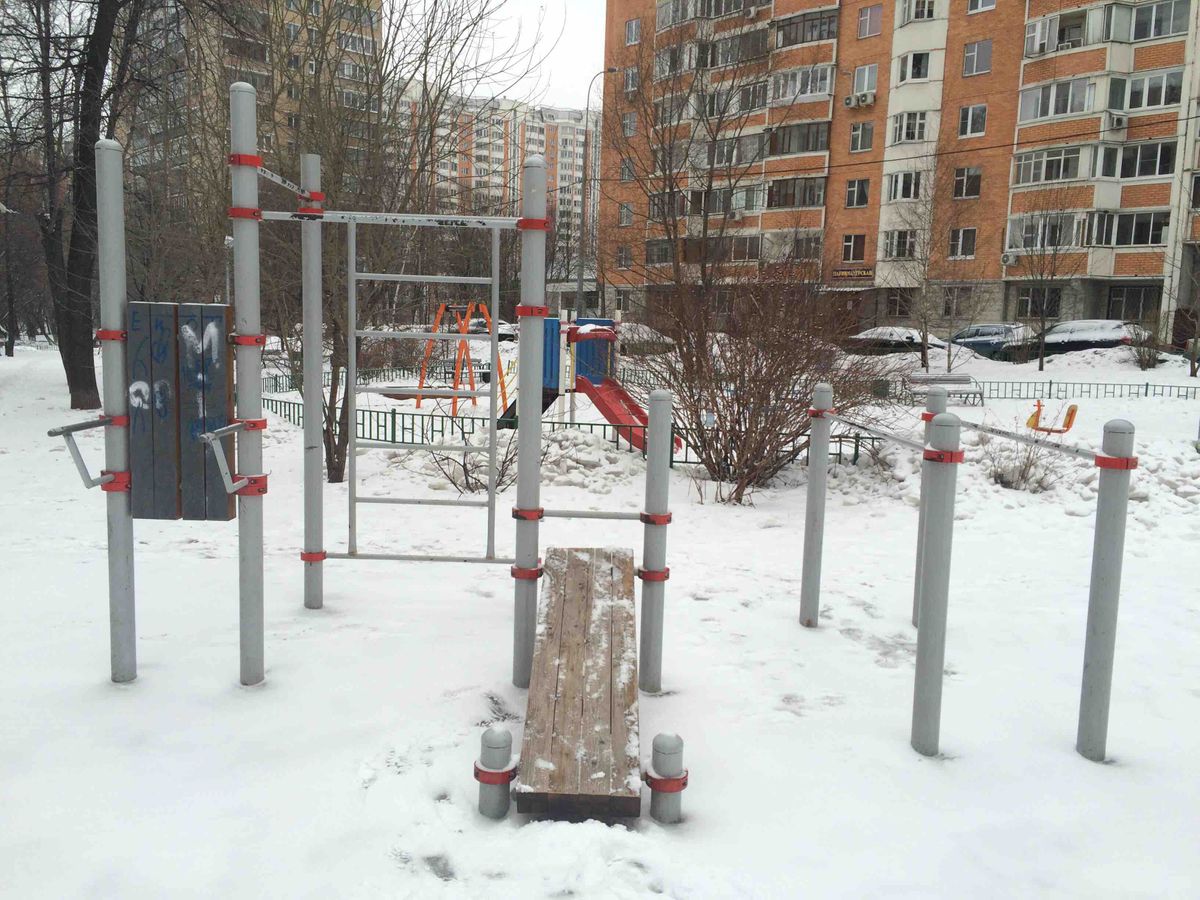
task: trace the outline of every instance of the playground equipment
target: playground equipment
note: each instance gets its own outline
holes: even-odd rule
[[[459,334],[468,335],[473,312],[477,312],[486,324],[488,335],[493,331],[494,327],[487,304],[480,302],[472,302],[462,306],[452,307],[444,303],[440,304],[432,327],[432,332],[439,333],[447,310],[455,316],[455,323]],[[468,340],[464,338],[458,342],[452,373],[452,387],[456,392],[460,389],[464,368],[467,374],[471,392],[476,390],[475,371]],[[425,396],[424,391],[427,381],[428,367],[437,342],[433,340],[427,340],[421,364],[416,398],[416,408],[420,409]],[[500,376],[501,406],[508,406],[506,381]],[[452,398],[451,416],[457,416],[459,399],[457,395]],[[410,399],[406,396],[388,395],[394,399]],[[493,360],[494,371],[499,371],[498,360]],[[471,396],[472,407],[478,404],[477,397]]]
[[[965,459],[959,443],[961,427],[1091,462],[1100,469],[1076,750],[1088,760],[1101,761],[1105,758],[1117,616],[1130,478],[1139,461],[1134,455],[1134,427],[1125,420],[1112,420],[1105,425],[1101,453],[962,420],[946,412],[946,393],[942,387],[930,387],[927,399],[925,441],[918,442],[837,415],[830,385],[818,385],[813,397],[808,494],[804,541],[800,622],[806,627],[818,626],[826,477],[830,423],[834,421],[923,453],[914,593],[914,625],[919,625],[911,745],[924,756],[938,754],[957,464]]]
[[[1068,407],[1062,425],[1058,427],[1040,425],[1044,405],[1039,398],[1035,403],[1035,411],[1026,422],[1026,427],[1036,432],[1048,434],[1064,434],[1069,432],[1073,427],[1079,406],[1073,404]]]

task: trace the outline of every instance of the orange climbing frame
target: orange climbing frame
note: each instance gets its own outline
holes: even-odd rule
[[[493,324],[487,305],[481,302],[472,302],[463,307],[451,307],[445,303],[440,304],[432,327],[434,333],[438,333],[447,310],[453,312],[457,329],[463,335],[468,334],[473,311],[477,308],[480,315],[485,321],[490,334]],[[470,341],[464,339],[457,342],[452,388],[457,392],[462,382],[462,375],[465,366],[470,391],[476,390],[474,369],[469,347]],[[421,366],[415,407],[420,408],[424,397],[419,390],[426,385],[428,368],[436,341],[428,340],[426,346]],[[493,371],[493,377],[500,376],[501,409],[508,408],[507,389],[502,373]],[[457,417],[459,398],[453,397],[451,403],[451,417]],[[493,370],[500,369],[498,358],[492,362]],[[477,398],[471,397],[472,406],[478,406]]]

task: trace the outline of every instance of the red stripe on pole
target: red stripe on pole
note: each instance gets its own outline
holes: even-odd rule
[[[664,777],[655,775],[648,771],[644,772],[642,777],[649,788],[653,791],[661,793],[675,793],[682,792],[688,785],[689,773],[686,769],[681,776],[675,777]]]
[[[228,157],[228,162],[230,166],[247,166],[257,168],[262,166],[263,162],[261,155],[245,154],[235,154],[231,153]]]
[[[266,334],[252,335],[245,335],[235,334],[230,336],[230,342],[235,345],[240,346],[251,346],[264,347],[266,343]]]
[[[516,307],[515,312],[516,316],[521,317],[548,317],[550,308],[542,306],[526,306],[522,305]]]
[[[309,191],[300,198],[315,202],[323,202],[326,198],[325,192],[315,191]]]
[[[647,570],[640,567],[637,573],[638,578],[644,581],[651,582],[664,582],[670,579],[670,569],[667,567],[662,570]]]
[[[810,418],[820,418],[827,414],[835,414],[837,409],[814,409],[810,408],[807,413]]]
[[[107,426],[110,427],[128,427],[129,423],[129,418],[126,414],[121,416],[114,416],[108,417]]]
[[[673,518],[672,513],[656,514],[642,512],[639,517],[640,521],[644,524],[658,525],[663,526],[670,524]]]
[[[99,485],[103,492],[121,493],[129,492],[131,488],[131,477],[129,471],[116,471],[101,470],[101,476],[113,475],[113,481]]]
[[[265,431],[267,428],[267,421],[265,418],[261,419],[240,419],[234,418],[230,424],[245,424],[245,431]]]
[[[247,484],[234,492],[240,496],[258,496],[265,495],[268,491],[268,475],[233,475],[233,481],[235,482],[243,479],[247,480]]]
[[[549,231],[549,218],[518,218],[516,225],[517,230],[528,230]]]
[[[920,414],[921,421],[926,422],[930,422],[935,417],[936,413],[928,411],[925,411]]]
[[[1134,470],[1138,468],[1138,457],[1113,457],[1097,455],[1095,459],[1095,465],[1100,468],[1104,469],[1130,471]]]
[[[123,330],[105,329],[98,329],[95,333],[96,339],[100,341],[116,341],[120,342],[127,340],[127,332]]]
[[[924,450],[923,459],[941,463],[962,463],[965,459],[965,452],[961,450],[957,451],[945,451],[928,448]]]
[[[482,768],[477,761],[474,765],[474,779],[482,784],[493,785],[502,785],[510,783],[514,780],[517,774],[516,764],[504,770],[494,770]]]
[[[300,552],[300,559],[304,562],[309,563],[322,562],[327,559],[327,551],[318,551],[314,552]]]
[[[230,207],[228,210],[228,218],[243,219],[262,220],[262,210],[258,208],[238,207]]]
[[[527,510],[513,508],[512,515],[514,519],[526,521],[539,521],[544,519],[544,509],[542,508]]]
[[[510,570],[512,577],[517,580],[537,580],[542,576],[543,570],[540,565],[536,568],[523,568],[513,565]]]

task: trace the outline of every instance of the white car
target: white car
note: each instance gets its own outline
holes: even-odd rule
[[[495,319],[499,341],[516,341],[518,337],[518,326],[499,319]],[[488,334],[489,330],[486,318],[478,317],[470,320],[469,331],[473,334]]]

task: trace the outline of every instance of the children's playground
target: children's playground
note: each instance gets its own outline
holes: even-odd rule
[[[120,144],[98,144],[103,415],[82,421],[63,406],[54,354],[23,352],[0,367],[1,461],[7,482],[4,629],[10,669],[1,695],[4,886],[15,896],[267,895],[460,897],[1191,896],[1199,879],[1200,567],[1200,407],[1181,373],[1162,374],[1179,392],[1130,391],[1121,359],[1100,353],[1073,376],[1111,389],[997,397],[967,407],[937,383],[913,402],[843,414],[826,385],[811,397],[808,450],[747,505],[708,500],[673,421],[671,393],[623,381],[619,319],[558,317],[544,306],[545,168],[529,159],[519,217],[466,219],[337,211],[324,206],[319,158],[304,156],[298,210],[271,210],[274,188],[260,198],[253,87],[231,88],[235,306],[136,304],[127,301]],[[517,345],[501,347],[494,297],[484,334],[464,327],[476,312],[450,310],[426,330],[357,321],[357,283],[421,276],[360,270],[353,234],[361,228],[473,228],[522,242]],[[346,229],[352,432],[346,481],[323,482],[321,230]],[[258,230],[294,228],[304,255],[304,385],[264,380],[258,286]],[[355,348],[363,341],[410,342],[423,360],[413,372],[357,373]],[[468,493],[417,460],[433,455],[478,462],[483,488]],[[1048,473],[1035,491],[1004,486],[996,468],[1032,458]],[[483,421],[479,426],[392,431],[375,420]],[[831,449],[846,434],[871,448],[852,459]],[[499,478],[499,456],[511,446],[517,471],[510,486]]]

